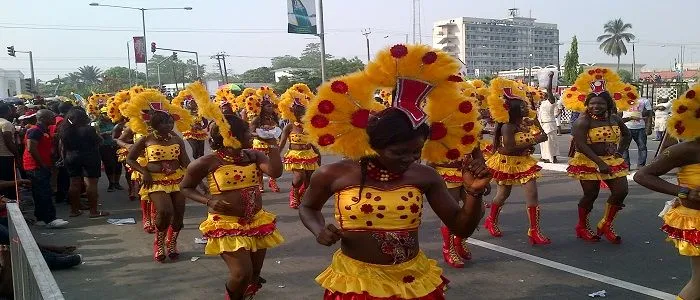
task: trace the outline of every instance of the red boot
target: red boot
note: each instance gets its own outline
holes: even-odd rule
[[[179,257],[179,253],[177,249],[177,240],[179,233],[179,231],[174,231],[171,225],[168,229],[167,234],[166,244],[167,256],[172,260],[177,260]]]
[[[539,206],[530,206],[532,207],[527,207],[528,217],[530,225],[528,232],[529,240],[532,245],[543,245],[550,244],[551,240],[547,237],[542,234],[539,227],[540,217]]]
[[[497,205],[499,204],[492,203],[490,207],[490,213],[484,222],[484,226],[489,232],[493,237],[502,237],[502,233],[498,226],[498,218],[502,208],[502,205]]]
[[[141,201],[142,216],[143,230],[147,233],[152,234],[156,231],[155,230],[152,220],[152,211],[151,213],[152,207],[152,203],[149,201]]]
[[[276,179],[272,178],[270,178],[268,184],[269,187],[273,192],[278,193],[280,192],[280,189],[276,181]]]
[[[307,187],[303,182],[302,184],[299,188],[298,194],[298,198],[299,204],[302,200],[304,195],[307,188]]]
[[[589,225],[588,216],[590,212],[590,209],[585,208],[578,206],[578,214],[579,218],[575,230],[577,238],[583,239],[585,241],[592,242],[596,242],[600,241],[600,237],[594,234]]]
[[[603,218],[599,222],[597,226],[597,234],[600,236],[604,236],[609,241],[614,244],[618,244],[621,243],[621,237],[616,234],[613,227],[613,222],[617,213],[624,207],[622,206],[615,205],[607,203],[606,204],[605,212]]]
[[[453,242],[455,246],[457,253],[462,259],[467,260],[471,260],[472,256],[472,255],[468,247],[467,238],[462,238],[455,235],[452,235]]]
[[[449,265],[455,268],[464,268],[464,263],[459,256],[456,249],[454,241],[451,234],[446,226],[441,226],[441,233],[443,238],[442,251],[443,257],[445,262]]]
[[[166,232],[158,231],[157,231],[155,235],[154,241],[153,245],[154,259],[159,262],[163,262],[165,260],[166,256],[165,244]]]
[[[298,209],[300,202],[299,189],[300,191],[301,187],[296,187],[292,184],[289,194],[289,207],[293,209]]]

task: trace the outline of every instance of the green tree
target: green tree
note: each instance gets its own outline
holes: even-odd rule
[[[299,59],[300,58],[289,55],[284,55],[286,56],[281,56],[272,58],[271,61],[271,68],[274,70],[284,68],[296,68],[300,67],[301,64]]]
[[[95,85],[101,83],[102,79],[102,70],[94,66],[84,66],[78,68],[78,74],[80,81],[88,85]]]
[[[160,80],[161,84],[184,83],[194,82],[197,78],[196,73],[197,66],[195,60],[189,59],[185,62],[181,61],[179,55],[175,58],[171,55],[165,56],[157,54],[154,54],[149,61],[149,82],[154,86],[158,84],[158,69],[160,69]],[[200,77],[204,77],[205,73],[205,65],[199,65],[200,73]]]
[[[623,69],[617,72],[623,82],[628,83],[634,82],[633,81],[633,76],[631,72]]]
[[[126,67],[118,66],[107,69],[103,73],[103,81],[101,87],[102,90],[109,92],[113,92],[121,90],[131,88],[129,87],[138,83],[145,83],[145,74],[141,72],[136,72]],[[129,78],[129,72],[131,72],[131,83],[130,85]]]
[[[624,23],[622,19],[618,18],[607,22],[603,27],[604,31],[603,35],[598,36],[597,41],[601,43],[600,48],[606,54],[617,57],[617,69],[619,72],[620,56],[628,54],[625,42],[629,42],[636,38],[634,34],[627,32],[628,30],[632,29],[632,25],[628,23]]]
[[[260,68],[252,69],[248,70],[238,76],[240,77],[234,82],[253,83],[269,83],[274,82],[274,74],[269,67],[258,67]]]
[[[569,51],[565,55],[565,64],[563,76],[564,80],[567,84],[573,84],[578,76],[582,71],[579,65],[578,44],[576,36],[573,36],[571,44]]]
[[[326,62],[326,74],[327,78],[331,78],[340,76],[355,72],[364,69],[365,65],[359,58],[355,57],[350,59],[343,58],[335,59],[331,59]]]

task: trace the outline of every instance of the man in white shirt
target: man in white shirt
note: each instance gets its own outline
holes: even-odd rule
[[[5,103],[0,103],[0,177],[0,181],[15,181],[14,172],[16,168],[14,163],[17,156],[17,148],[15,142],[15,131],[14,124],[7,120],[10,118],[11,110],[11,106]],[[15,188],[0,190],[0,195],[12,199],[17,199],[15,193]]]
[[[654,107],[654,130],[656,134],[654,141],[661,141],[663,134],[666,130],[666,123],[670,115],[672,102],[667,98],[659,98],[659,104]]]
[[[639,98],[636,104],[623,113],[622,118],[631,133],[631,136],[638,148],[638,168],[645,166],[647,157],[647,145],[646,120],[651,114],[652,109],[650,101],[645,98]],[[629,149],[623,155],[626,162],[631,169],[629,154]]]
[[[556,140],[557,130],[557,124],[556,120],[558,112],[558,108],[556,103],[556,99],[551,92],[552,86],[551,81],[548,86],[547,98],[542,101],[538,110],[538,118],[542,128],[548,139],[544,142],[540,144],[541,154],[541,159],[545,162],[557,163],[557,157],[559,154],[559,148]],[[550,81],[553,74],[550,74]]]

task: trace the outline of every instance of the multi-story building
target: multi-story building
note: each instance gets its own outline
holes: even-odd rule
[[[540,66],[557,65],[559,41],[559,32],[556,24],[534,22],[534,18],[520,17],[517,9],[510,9],[510,17],[505,19],[491,19],[462,17],[435,22],[433,32],[433,46],[438,49],[442,49],[460,59],[466,66],[467,75],[476,76],[487,74],[495,74],[499,71]]]

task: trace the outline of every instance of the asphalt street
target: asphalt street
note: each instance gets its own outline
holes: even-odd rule
[[[607,299],[656,299],[668,297],[680,290],[690,276],[689,260],[678,255],[659,229],[662,222],[657,215],[669,197],[650,192],[631,181],[626,206],[615,222],[616,231],[624,238],[621,245],[613,245],[605,241],[591,244],[575,239],[574,228],[577,218],[577,203],[581,193],[579,184],[558,171],[545,170],[539,183],[542,231],[554,241],[551,245],[534,247],[528,244],[526,232],[528,224],[522,190],[515,188],[500,217],[503,238],[492,238],[483,227],[472,236],[473,259],[462,269],[453,269],[443,263],[441,256],[440,222],[430,209],[426,210],[420,233],[421,247],[429,257],[437,260],[451,281],[447,299],[589,299],[588,294],[605,290]],[[66,299],[223,299],[227,268],[219,257],[204,257],[202,245],[195,244],[193,240],[201,235],[197,227],[206,215],[205,207],[195,202],[188,203],[184,228],[180,236],[181,260],[162,264],[152,260],[152,236],[141,231],[139,202],[130,202],[124,192],[106,193],[106,180],[100,180],[100,194],[104,209],[111,212],[114,218],[136,217],[138,224],[119,226],[107,224],[106,219],[89,220],[86,215],[72,219],[67,229],[55,230],[34,227],[37,239],[42,242],[77,245],[84,258],[84,264],[74,269],[53,272]],[[268,281],[255,299],[320,299],[324,292],[313,280],[329,263],[332,253],[338,248],[321,246],[301,224],[296,211],[287,207],[290,176],[286,173],[280,181],[281,193],[265,192],[264,207],[278,215],[277,223],[286,240],[282,246],[269,251],[262,274]],[[607,191],[602,191],[591,217],[591,224],[596,224],[603,212]],[[568,148],[568,135],[563,135],[557,139],[564,154]],[[332,222],[332,203],[328,202],[324,211],[327,221]],[[59,217],[68,217],[68,205],[58,204]],[[649,140],[649,159],[652,159],[657,144]],[[632,162],[636,165],[636,151],[632,150]]]

